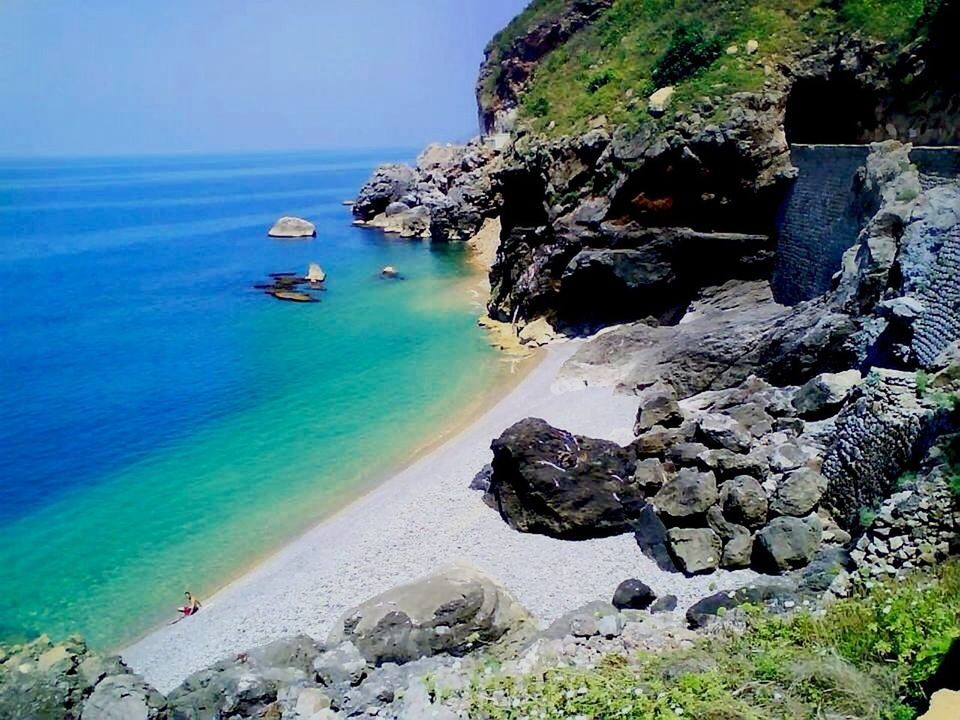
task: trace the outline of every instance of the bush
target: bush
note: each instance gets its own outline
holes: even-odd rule
[[[708,33],[701,22],[697,21],[681,22],[675,29],[667,49],[656,62],[652,76],[654,83],[659,87],[673,85],[693,75],[712,64],[722,54],[723,46],[721,38],[715,34]]]
[[[855,596],[835,602],[819,615],[804,611],[789,617],[772,616],[761,608],[746,608],[746,630],[702,638],[695,648],[642,655],[632,664],[620,656],[611,656],[594,669],[559,668],[524,677],[490,675],[474,678],[469,694],[471,717],[501,720],[584,717],[642,720],[674,720],[681,718],[790,720],[818,717],[843,717],[852,720],[910,720],[917,715],[911,704],[923,705],[922,684],[936,672],[953,640],[960,635],[960,562],[946,562],[934,576],[921,574],[876,583]]]
[[[594,94],[603,87],[619,79],[612,69],[607,68],[602,70],[598,71],[591,75],[587,82],[587,90],[590,94]]]
[[[535,97],[532,97],[524,102],[524,108],[531,115],[535,117],[544,117],[548,115],[550,111],[550,104],[548,99],[542,96]]]

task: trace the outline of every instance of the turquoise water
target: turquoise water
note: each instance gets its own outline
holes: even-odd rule
[[[351,226],[348,209],[340,205],[387,154],[307,154],[232,157],[0,162],[0,605],[0,636],[81,632],[101,648],[122,643],[168,617],[186,588],[205,596],[377,479],[430,439],[500,378],[503,366],[474,323],[478,310],[469,290],[477,283],[460,248],[397,240]],[[302,271],[314,260],[328,272],[328,289],[317,304],[281,303],[251,288],[271,272]],[[265,229],[282,213],[308,217],[319,227],[316,240],[267,239]],[[402,281],[380,280],[378,269],[393,264],[406,276]]]

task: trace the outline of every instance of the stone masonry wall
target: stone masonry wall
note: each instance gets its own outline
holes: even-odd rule
[[[800,172],[782,205],[778,220],[778,252],[773,281],[774,295],[779,302],[790,305],[818,296],[829,290],[833,274],[839,269],[843,253],[856,242],[862,223],[856,204],[854,182],[858,169],[864,164],[870,146],[834,146],[796,145],[791,148],[791,161]]]

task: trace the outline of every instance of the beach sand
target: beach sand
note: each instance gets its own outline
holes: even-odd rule
[[[628,443],[638,403],[635,397],[615,394],[609,388],[577,387],[556,382],[560,368],[579,344],[572,340],[548,347],[544,359],[512,390],[465,429],[321,523],[206,601],[202,612],[175,625],[161,627],[122,651],[125,660],[163,693],[171,690],[189,674],[222,658],[281,637],[303,633],[322,641],[343,611],[391,587],[426,574],[453,561],[468,560],[499,580],[544,624],[588,602],[610,597],[621,580],[639,576],[659,594],[677,594],[681,610],[715,588],[739,587],[754,577],[750,571],[724,572],[689,579],[662,571],[640,552],[631,534],[577,543],[514,531],[468,487],[473,477],[491,459],[490,442],[509,425],[527,416],[541,417],[556,426],[578,433]]]

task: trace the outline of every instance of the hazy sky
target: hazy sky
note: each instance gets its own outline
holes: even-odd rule
[[[519,0],[0,0],[0,155],[120,154],[340,147],[418,146],[432,140],[461,140],[477,132],[473,89],[485,42],[527,3]]]

